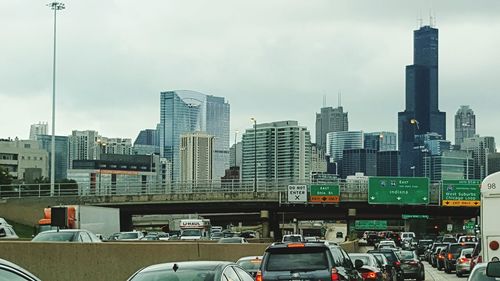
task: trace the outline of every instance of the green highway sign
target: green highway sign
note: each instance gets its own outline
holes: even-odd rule
[[[464,229],[467,230],[473,230],[475,227],[475,223],[471,221],[468,222],[464,224]]]
[[[310,187],[310,193],[309,202],[322,203],[338,203],[340,200],[340,190],[339,185],[335,184],[311,184]]]
[[[406,214],[402,214],[402,219],[429,219],[429,215],[420,215]]]
[[[441,188],[442,199],[441,206],[456,207],[480,207],[480,190],[481,180],[443,180]]]
[[[369,177],[368,192],[368,204],[403,205],[425,205],[429,204],[429,179],[422,177]]]
[[[355,229],[358,230],[386,230],[387,228],[387,221],[379,220],[356,220],[355,223]]]

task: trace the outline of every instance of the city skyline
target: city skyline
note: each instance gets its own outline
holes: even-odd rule
[[[396,114],[404,105],[404,66],[412,62],[412,31],[418,28],[417,18],[422,17],[427,25],[429,4],[399,4],[392,0],[379,4],[339,1],[319,1],[312,6],[305,1],[286,6],[282,0],[266,4],[235,4],[225,1],[212,4],[155,3],[156,9],[136,15],[132,3],[103,3],[106,13],[94,9],[96,2],[65,1],[67,9],[60,13],[58,19],[58,90],[56,124],[56,135],[69,135],[72,130],[96,130],[108,136],[135,139],[140,130],[153,127],[159,119],[158,96],[162,90],[188,89],[226,98],[232,107],[231,132],[251,128],[250,116],[262,123],[292,119],[305,126],[315,135],[315,114],[323,105],[323,95],[327,96],[326,106],[338,107],[337,94],[342,91],[342,105],[349,114],[350,130],[397,132]],[[482,136],[500,137],[500,130],[495,124],[498,115],[490,105],[500,100],[496,95],[495,62],[500,56],[494,48],[498,39],[491,35],[500,31],[500,21],[493,12],[499,3],[491,0],[480,6],[460,1],[441,1],[432,6],[440,33],[440,102],[440,110],[447,113],[447,140],[454,140],[453,115],[461,105],[470,105],[477,117],[476,132]],[[0,118],[9,122],[2,122],[2,138],[28,138],[30,124],[50,120],[50,105],[51,15],[44,5],[34,1],[22,3],[8,2],[5,11],[22,9],[23,13],[3,14],[0,20],[6,28],[1,32],[7,43],[0,47],[7,58],[0,71],[5,78],[0,87]],[[104,19],[123,20],[123,17],[133,17],[133,24],[114,25]],[[236,16],[226,15],[229,10],[235,12],[245,8],[245,13]],[[474,40],[463,40],[463,34],[474,34]],[[366,113],[373,109],[373,104],[378,104],[376,115]],[[250,19],[258,16],[262,19],[257,24]],[[160,39],[165,35],[172,36],[166,41]],[[132,114],[142,118],[125,118]],[[175,8],[176,13],[171,15],[170,8]],[[30,68],[18,67],[29,63]]]

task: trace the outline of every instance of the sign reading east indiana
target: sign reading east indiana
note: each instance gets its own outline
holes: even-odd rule
[[[371,204],[405,205],[425,205],[429,204],[429,179],[422,177],[369,177],[368,194],[368,203]]]

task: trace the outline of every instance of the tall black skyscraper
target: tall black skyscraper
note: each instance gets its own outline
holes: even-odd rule
[[[400,172],[401,176],[412,176],[413,172],[411,167],[415,165],[417,155],[413,153],[415,144],[415,135],[422,135],[431,132],[439,133],[446,140],[446,116],[445,112],[440,112],[438,108],[438,29],[428,26],[424,26],[419,29],[414,31],[414,64],[406,66],[406,107],[404,111],[398,113],[398,129],[399,149],[401,153],[401,161]]]

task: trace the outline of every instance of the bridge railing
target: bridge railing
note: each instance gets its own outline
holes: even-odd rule
[[[53,196],[59,197],[64,196],[102,196],[125,195],[144,195],[167,194],[191,194],[196,193],[203,194],[216,192],[229,193],[249,193],[256,192],[260,194],[264,193],[275,193],[279,192],[285,195],[289,185],[307,185],[318,182],[308,180],[298,181],[282,180],[264,181],[259,179],[256,184],[252,181],[241,182],[238,180],[177,182],[159,184],[155,182],[117,182],[112,184],[96,183],[56,183]],[[37,184],[0,185],[0,198],[50,197],[50,183]],[[320,182],[323,184],[339,184],[341,196],[341,201],[367,201],[368,189],[368,181],[361,181],[347,182],[342,180],[337,182]],[[440,192],[440,183],[432,183],[430,186],[430,204],[439,204]]]

